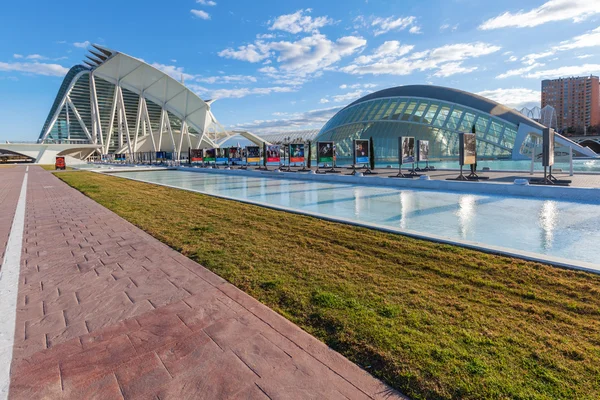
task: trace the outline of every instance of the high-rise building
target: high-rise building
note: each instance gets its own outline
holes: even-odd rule
[[[598,76],[576,77],[562,78],[550,80],[543,80],[541,87],[541,102],[542,108],[548,105],[552,106],[556,110],[557,120],[557,129],[560,131],[571,127],[581,131],[586,127],[592,126],[600,124],[600,82]]]

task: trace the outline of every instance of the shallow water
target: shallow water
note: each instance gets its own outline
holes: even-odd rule
[[[297,180],[239,176],[199,172],[169,171],[139,171],[118,173],[114,175],[208,193],[280,206],[368,223],[383,225],[398,229],[441,236],[454,240],[464,240],[569,259],[589,262],[600,265],[595,247],[600,241],[600,204],[592,204],[552,200],[463,193],[379,187]]]

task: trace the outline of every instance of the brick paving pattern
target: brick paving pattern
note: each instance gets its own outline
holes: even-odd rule
[[[38,167],[30,167],[15,339],[11,372],[10,399],[73,398],[245,399],[322,398],[341,399],[400,398],[399,394],[282,317],[198,264],[169,248]],[[5,190],[18,193],[23,174],[10,181],[3,181]],[[0,220],[0,230],[6,221]]]

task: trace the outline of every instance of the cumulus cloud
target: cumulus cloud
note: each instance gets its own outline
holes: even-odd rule
[[[600,46],[600,27],[581,35],[573,37],[572,39],[561,42],[559,45],[554,47],[554,50],[558,51],[562,51],[583,48]],[[600,11],[600,4],[597,4],[598,8]]]
[[[370,89],[374,88],[378,86],[377,84],[367,83],[368,84],[355,83],[357,84],[353,84],[347,85],[349,84],[343,84],[338,87],[341,89],[356,89],[361,88]]]
[[[214,1],[210,0],[196,0],[196,3],[207,6],[215,6],[218,4]]]
[[[410,33],[420,33],[420,28],[416,24],[416,16],[401,17],[397,18],[392,16],[392,17],[383,18],[379,17],[374,19],[371,23],[371,25],[374,29],[374,35],[377,36],[388,32],[393,30],[397,31],[402,30],[411,27]],[[417,28],[413,30],[412,28]]]
[[[195,76],[190,74],[185,73],[183,67],[179,67],[171,65],[167,65],[158,63],[152,63],[151,66],[161,71],[175,79],[179,81],[182,77],[185,80],[191,80],[195,78]]]
[[[364,90],[360,89],[354,91],[329,97],[322,98],[319,103],[328,103],[331,101],[335,103],[347,103],[351,101],[359,98],[369,92]]]
[[[210,89],[194,84],[188,84],[187,86],[196,93],[202,96],[214,99],[237,98],[242,98],[251,95],[267,95],[273,93],[287,93],[296,91],[297,87],[287,86],[263,87],[247,88],[249,87],[228,89]]]
[[[23,58],[23,55],[19,54],[13,54],[13,56],[15,59],[19,59]]]
[[[538,7],[527,11],[521,10],[515,13],[508,11],[496,17],[487,20],[480,25],[479,29],[484,30],[488,30],[509,27],[515,27],[520,28],[529,27],[533,27],[547,23],[560,21],[571,20],[578,22],[582,21],[595,14],[600,13],[600,8],[597,1],[593,0],[550,0]]]
[[[57,64],[35,62],[31,63],[23,63],[19,62],[11,63],[0,62],[0,71],[29,73],[32,74],[47,76],[52,76],[63,77],[68,71],[69,69]]]
[[[196,17],[205,20],[209,20],[210,18],[210,14],[203,10],[201,10],[191,9],[190,12]]]
[[[308,14],[312,12],[312,9],[306,9],[304,10],[299,10],[292,14],[282,15],[269,22],[271,25],[268,30],[280,30],[296,34],[302,32],[314,32],[323,27],[334,23],[334,21],[326,16],[313,18]]]
[[[264,60],[270,56],[269,51],[269,46],[263,42],[258,41],[253,44],[240,46],[236,49],[228,48],[221,51],[217,54],[221,57],[240,60],[249,62],[254,63]]]
[[[548,78],[557,78],[563,76],[578,76],[589,75],[597,72],[600,68],[600,64],[583,64],[585,65],[565,66],[558,68],[531,72],[523,76],[529,78],[541,79]]]
[[[351,64],[340,69],[342,71],[350,74],[359,75],[369,74],[378,75],[382,74],[397,75],[408,75],[416,71],[422,71],[433,70],[435,76],[446,77],[455,74],[472,72],[477,67],[466,67],[462,65],[463,61],[497,52],[501,47],[481,42],[461,43],[443,46],[433,49],[400,56],[389,55],[384,57],[375,58],[367,63],[361,63],[366,59],[359,57]],[[367,57],[377,56],[378,48],[372,55]]]
[[[521,108],[525,106],[539,105],[541,97],[540,91],[523,88],[507,88],[509,89],[500,88],[493,90],[487,90],[476,93],[481,96],[485,97],[512,108]]]
[[[240,83],[253,83],[257,82],[257,78],[253,76],[241,75],[221,75],[219,76],[201,77],[197,77],[196,81],[205,83],[214,84],[219,84]]]
[[[250,122],[237,124],[230,127],[232,129],[245,130],[260,134],[278,133],[281,132],[305,129],[319,129],[337,112],[343,107],[341,106],[312,110],[306,112],[290,114],[288,118],[284,118],[271,120],[257,120]]]
[[[355,63],[362,64],[368,64],[378,60],[384,59],[390,57],[400,57],[404,55],[409,53],[415,47],[412,45],[401,45],[399,41],[386,41],[381,45],[370,55],[362,55],[355,59]]]
[[[73,43],[74,46],[78,48],[85,48],[89,47],[91,43],[89,41],[85,41],[83,42],[77,42]]]
[[[448,31],[453,32],[457,30],[459,25],[458,23],[454,25],[451,25],[447,23],[440,25],[439,31],[442,32]]]
[[[515,69],[510,70],[495,77],[498,79],[502,79],[507,78],[513,76],[520,76],[527,72],[539,67],[544,66],[544,64],[540,63],[535,63],[526,67]]]

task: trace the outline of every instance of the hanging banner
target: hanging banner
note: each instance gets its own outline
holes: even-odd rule
[[[332,163],[334,160],[334,142],[317,142],[317,163]]]
[[[553,166],[554,162],[555,140],[555,131],[550,128],[545,128],[543,131],[543,149],[542,158],[543,166],[548,167]]]
[[[300,162],[304,162],[305,161],[305,157],[304,153],[305,149],[305,145],[303,144],[290,144],[289,146],[290,162],[294,162],[295,163]]]
[[[267,156],[267,162],[280,162],[280,146],[276,145],[267,145],[266,148],[267,153],[266,158]]]
[[[459,161],[460,165],[470,165],[476,163],[476,135],[472,133],[459,133]]]
[[[66,166],[65,157],[61,156],[55,158],[55,169],[58,170],[65,170],[66,168]]]
[[[203,162],[203,149],[190,149],[190,160],[192,163],[196,163]]]
[[[215,162],[216,160],[216,149],[212,148],[213,149],[206,149],[206,153],[204,157],[204,161],[207,162]]]
[[[260,161],[260,147],[258,146],[247,146],[246,149],[246,159],[247,163],[255,163],[253,162],[259,163]]]
[[[429,145],[429,141],[427,140],[418,140],[417,143],[418,143],[417,150],[418,148],[417,161],[428,161]]]
[[[235,162],[241,162],[242,160],[242,149],[238,147],[232,147],[230,148],[229,149],[229,157],[230,161]]]
[[[415,162],[415,141],[414,137],[399,137],[399,144],[400,164],[407,164]]]
[[[358,139],[354,140],[355,156],[354,164],[368,164],[370,156],[369,151],[370,151],[369,146],[369,139]]]
[[[216,151],[216,162],[219,163],[228,163],[228,159],[227,148],[217,148]]]

